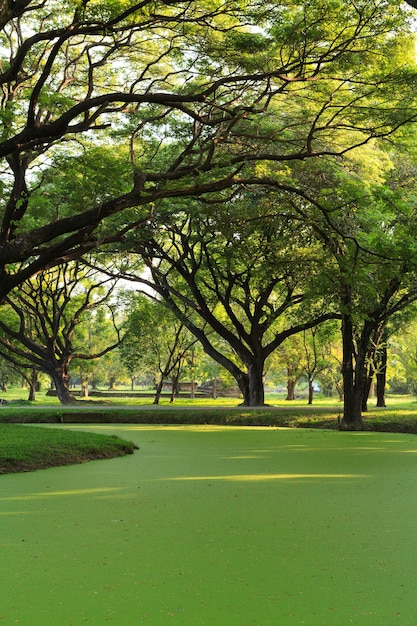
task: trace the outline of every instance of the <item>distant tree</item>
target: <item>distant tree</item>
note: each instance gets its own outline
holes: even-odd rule
[[[332,344],[335,340],[336,330],[334,322],[328,322],[316,327],[303,332],[304,364],[304,374],[307,380],[308,386],[308,404],[313,404],[314,388],[314,381],[319,380],[321,375],[328,370],[332,352]],[[340,339],[338,334],[337,339]]]
[[[301,380],[305,373],[306,361],[306,356],[304,346],[304,336],[305,330],[287,339],[277,351],[277,357],[278,361],[286,372],[286,381],[287,391],[286,400],[291,401],[295,400],[295,396],[297,383]]]
[[[0,388],[2,392],[6,393],[8,389],[9,385],[17,384],[21,380],[22,372],[13,367],[8,361],[3,358],[0,358]]]
[[[86,361],[98,358],[116,347],[120,341],[120,335],[113,316],[109,316],[113,330],[112,343],[103,343],[101,339],[92,351],[88,350],[83,333],[78,332],[85,322],[89,322],[90,313],[109,306],[109,300],[115,286],[115,281],[97,273],[80,262],[76,261],[40,273],[21,285],[19,289],[11,292],[5,300],[6,304],[0,310],[0,355],[18,368],[24,367],[47,373],[53,380],[60,402],[64,404],[74,402],[75,398],[70,389],[70,364],[74,359]]]
[[[186,363],[187,357],[189,358],[196,343],[196,339],[188,332],[186,327],[160,302],[150,300],[145,295],[137,294],[131,297],[132,308],[126,322],[124,338],[119,348],[122,360],[127,370],[131,372],[142,373],[152,373],[157,381],[154,403],[158,405],[165,381],[171,381],[171,402],[173,402],[177,391],[181,375]]]

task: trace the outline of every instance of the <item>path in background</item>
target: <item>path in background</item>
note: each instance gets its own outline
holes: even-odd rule
[[[141,450],[128,457],[24,474],[0,476],[0,624],[28,626],[79,626],[85,624],[125,626],[149,625],[214,626],[278,625],[343,626],[348,624],[376,626],[417,624],[417,438],[413,435],[249,428],[124,426],[101,425],[87,428],[96,432],[113,433],[136,442]]]

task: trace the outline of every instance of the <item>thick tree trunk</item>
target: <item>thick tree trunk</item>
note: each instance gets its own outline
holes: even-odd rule
[[[364,387],[364,362],[362,367],[357,354],[356,365],[354,369],[354,355],[355,353],[353,335],[353,325],[349,314],[343,316],[342,323],[342,341],[343,349],[342,370],[344,389],[344,408],[343,417],[340,424],[341,430],[363,430],[362,407],[362,403]]]
[[[287,401],[291,401],[295,400],[295,396],[296,380],[292,378],[288,378],[287,381],[287,394],[286,399]]]
[[[65,405],[70,404],[76,403],[77,400],[70,390],[70,382],[69,367],[69,363],[61,363],[59,367],[54,367],[50,374],[54,384],[57,394],[60,403]]]
[[[59,379],[55,378],[54,380],[58,398],[61,404],[67,405],[68,404],[73,404],[77,402],[77,400],[70,390],[68,385],[63,381]]]
[[[251,364],[248,368],[248,372],[237,379],[238,384],[243,396],[244,400],[242,404],[244,406],[265,406],[263,373],[263,362],[262,365],[258,364]]]
[[[162,391],[163,386],[164,382],[164,378],[165,377],[161,376],[157,386],[153,402],[154,405],[158,405]]]

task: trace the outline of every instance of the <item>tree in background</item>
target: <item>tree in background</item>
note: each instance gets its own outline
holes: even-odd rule
[[[254,194],[249,198],[236,198],[229,204],[195,207],[172,216],[170,223],[166,220],[160,232],[142,242],[128,242],[131,250],[135,244],[137,251],[146,263],[148,273],[131,274],[126,271],[122,275],[154,290],[187,329],[198,339],[206,353],[228,371],[236,380],[246,406],[258,406],[264,404],[264,370],[267,357],[289,337],[334,316],[329,295],[324,280],[320,289],[314,278],[324,261],[321,248],[311,241],[311,235],[303,224],[289,224],[285,216],[285,198],[275,205],[270,204],[268,196]]]
[[[70,365],[70,375],[72,380],[80,380],[82,397],[88,397],[90,385],[94,391],[101,384],[111,390],[115,389],[116,382],[125,378],[126,373],[119,359],[117,350],[113,349],[102,353],[103,346],[111,346],[116,347],[120,344],[115,343],[115,327],[119,336],[123,320],[122,316],[113,299],[104,306],[100,306],[96,309],[86,311],[81,323],[77,326],[77,344],[83,346],[84,354],[100,355],[91,359],[74,357]]]
[[[91,321],[90,314],[95,315],[103,307],[108,307],[116,282],[89,268],[78,260],[47,271],[42,272],[27,281],[7,296],[4,307],[0,311],[0,354],[16,367],[24,367],[47,373],[53,380],[60,402],[64,404],[74,402],[75,398],[70,389],[70,364],[74,359],[86,361],[98,358],[116,347],[120,341],[120,335],[111,309],[112,336],[96,337],[97,343],[88,351],[85,334],[91,332],[90,325],[82,325]]]
[[[275,368],[280,367],[285,373],[287,391],[286,396],[286,401],[293,401],[296,397],[296,388],[297,384],[304,376],[307,363],[304,347],[304,333],[307,331],[303,331],[293,336],[289,337],[276,351]]]
[[[154,403],[158,405],[165,381],[171,381],[171,402],[173,402],[177,391],[182,372],[191,353],[196,343],[196,339],[188,332],[186,326],[180,321],[160,302],[154,302],[142,294],[130,294],[131,310],[126,321],[124,338],[119,348],[122,360],[127,370],[137,377],[138,373],[145,374],[152,374],[156,382],[156,389]]]
[[[334,344],[336,331],[334,322],[329,322],[303,332],[303,344],[305,361],[304,374],[307,380],[308,388],[308,404],[313,404],[314,388],[315,381],[320,385],[321,378],[328,368],[331,356],[332,344]]]

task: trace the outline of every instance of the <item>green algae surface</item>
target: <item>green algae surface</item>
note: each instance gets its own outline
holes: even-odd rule
[[[137,444],[141,450],[126,457],[29,473],[0,475],[0,624],[31,626],[77,626],[83,624],[135,626],[139,624],[199,626],[346,625],[413,625],[417,623],[417,438],[411,435],[261,428],[97,425],[84,428],[92,432],[117,435]]]

